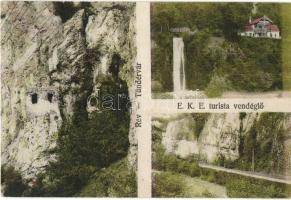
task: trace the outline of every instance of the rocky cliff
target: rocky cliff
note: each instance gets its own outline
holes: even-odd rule
[[[240,118],[240,113],[233,113],[229,114],[225,113],[223,114],[212,114],[208,119],[200,135],[199,140],[200,153],[202,157],[204,157],[210,162],[214,162],[220,154],[229,159],[234,160],[238,158],[239,154],[240,134],[244,135],[245,133],[249,131],[257,117],[260,117],[255,113],[251,113],[247,114],[244,118]]]
[[[173,153],[182,158],[186,159],[193,156],[199,159],[200,162],[217,163],[217,164],[223,160],[224,165],[232,163],[232,167],[237,167],[249,170],[252,160],[252,151],[254,151],[255,167],[256,171],[263,171],[282,174],[290,177],[290,124],[291,115],[282,113],[230,113],[212,114],[204,115],[205,121],[197,120],[201,114],[197,113],[194,114],[188,114],[172,116],[169,118],[154,118],[153,122],[154,130],[160,130],[161,142],[167,153]],[[197,129],[198,126],[203,127]]]
[[[203,124],[203,128],[200,133],[196,133],[195,126],[198,125],[194,118],[190,115],[182,117],[181,116],[174,120],[169,121],[164,132],[163,133],[162,142],[168,153],[173,152],[183,158],[186,158],[192,155],[199,154],[201,158],[205,159],[209,162],[214,162],[218,155],[222,154],[228,158],[233,159],[238,158],[239,135],[242,125],[245,132],[251,127],[254,120],[255,114],[251,114],[242,121],[240,121],[239,117],[239,113],[236,114],[211,114],[207,117],[207,121]]]
[[[1,89],[2,123],[1,135],[2,139],[2,164],[9,164],[14,166],[23,173],[24,177],[32,177],[39,172],[54,158],[53,154],[48,153],[56,144],[57,133],[64,119],[69,119],[74,114],[73,107],[78,100],[85,98],[96,92],[98,85],[98,77],[102,75],[113,75],[109,68],[113,65],[118,68],[118,76],[127,83],[131,100],[133,100],[132,80],[135,60],[135,6],[131,3],[78,3],[34,2],[1,2],[1,77],[2,85]],[[136,163],[136,154],[137,144],[132,124],[129,136],[130,146],[128,159],[133,167]]]

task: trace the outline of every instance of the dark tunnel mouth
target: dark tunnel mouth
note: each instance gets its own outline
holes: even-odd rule
[[[53,96],[54,96],[52,93],[48,93],[47,96],[48,101],[49,101],[51,104],[53,100]]]
[[[37,104],[38,100],[38,94],[37,93],[33,93],[31,96],[31,100],[32,104]]]
[[[124,63],[124,62],[119,54],[115,53],[114,53],[112,57],[111,65],[109,67],[109,71],[112,75],[112,76],[116,78],[117,77],[118,77],[121,67]]]

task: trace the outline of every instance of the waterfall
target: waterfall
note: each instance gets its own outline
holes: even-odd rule
[[[174,37],[173,40],[173,79],[174,93],[178,93],[185,90],[186,88],[185,69],[184,62],[185,64],[184,57],[184,45],[183,38],[179,37]]]

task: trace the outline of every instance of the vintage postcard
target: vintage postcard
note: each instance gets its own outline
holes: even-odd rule
[[[100,1],[1,1],[1,63],[1,198],[36,197],[69,197],[182,198],[291,198],[291,2],[214,2]]]

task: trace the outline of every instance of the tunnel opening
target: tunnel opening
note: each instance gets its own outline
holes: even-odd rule
[[[34,92],[31,96],[31,100],[32,104],[37,104],[38,100],[38,95],[35,93]]]
[[[52,93],[48,93],[47,96],[48,101],[51,103],[52,103],[53,99],[53,94]]]
[[[109,73],[111,73],[113,77],[113,78],[117,78],[120,71],[121,66],[123,65],[123,61],[120,56],[119,54],[114,54],[112,57],[111,65],[109,67]]]

